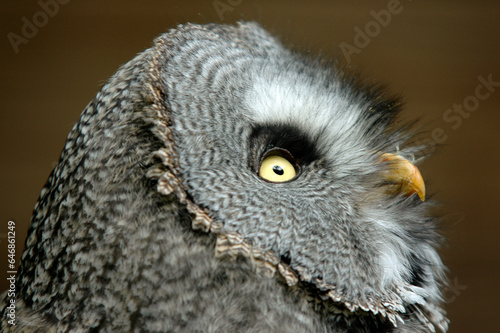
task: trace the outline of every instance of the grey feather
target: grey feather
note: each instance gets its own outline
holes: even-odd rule
[[[59,161],[43,189],[35,207],[17,279],[17,326],[9,326],[5,299],[0,326],[1,331],[76,332],[98,331],[147,332],[411,332],[447,330],[448,322],[440,303],[444,267],[435,249],[441,241],[428,202],[422,202],[416,195],[388,192],[384,176],[390,166],[379,159],[381,152],[409,157],[419,154],[420,147],[411,145],[411,133],[395,123],[400,103],[345,75],[337,67],[304,57],[288,50],[255,23],[241,23],[237,26],[185,24],[157,38],[153,46],[119,69],[88,106],[69,135]],[[267,151],[276,149],[296,159],[298,175],[290,181],[279,183],[266,181],[259,176],[259,166]]]

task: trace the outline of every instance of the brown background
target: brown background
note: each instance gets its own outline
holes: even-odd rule
[[[121,65],[148,46],[156,35],[184,22],[219,22],[232,23],[238,20],[257,20],[288,44],[330,57],[337,57],[347,63],[339,47],[341,41],[354,45],[355,27],[362,29],[374,19],[369,12],[387,9],[388,1],[271,1],[223,0],[218,2],[229,4],[231,10],[219,15],[212,1],[73,1],[59,7],[58,12],[39,28],[37,33],[15,52],[6,35],[11,32],[21,36],[24,16],[31,22],[42,8],[36,1],[0,1],[1,122],[0,207],[0,288],[6,288],[6,225],[9,220],[15,221],[17,230],[17,254],[21,253],[31,212],[40,190],[58,158],[67,134],[83,109],[106,79]],[[449,241],[441,252],[454,286],[444,291],[452,324],[450,332],[499,332],[499,299],[500,247],[499,239],[500,206],[499,198],[500,86],[455,130],[443,120],[444,111],[475,93],[478,77],[492,75],[493,81],[500,82],[500,1],[419,1],[401,0],[402,12],[391,17],[391,22],[372,37],[369,44],[352,56],[351,67],[360,70],[366,77],[388,83],[391,92],[402,93],[407,101],[404,117],[422,117],[427,131],[440,127],[446,136],[445,145],[420,167],[429,189],[443,205],[446,212],[443,231]]]

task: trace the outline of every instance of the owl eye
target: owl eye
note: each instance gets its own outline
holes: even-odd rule
[[[279,149],[268,152],[261,161],[259,172],[259,176],[265,180],[278,183],[288,181],[292,179],[296,176],[298,172],[298,168],[292,156],[286,151]]]

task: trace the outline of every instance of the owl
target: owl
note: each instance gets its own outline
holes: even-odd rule
[[[59,160],[36,202],[17,276],[15,297],[3,296],[1,332],[425,332],[446,331],[448,326],[440,291],[445,283],[444,266],[436,250],[442,241],[430,208],[433,202],[425,201],[425,184],[415,162],[422,160],[424,147],[415,143],[413,129],[397,121],[401,103],[376,87],[345,73],[335,62],[311,58],[288,49],[256,23],[240,22],[236,26],[183,24],[156,39],[153,45],[118,70],[90,102],[68,136]]]

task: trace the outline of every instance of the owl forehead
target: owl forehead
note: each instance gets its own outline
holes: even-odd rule
[[[250,118],[257,123],[283,123],[292,124],[313,135],[320,132],[324,135],[347,132],[355,126],[359,119],[360,112],[360,105],[345,96],[347,91],[342,92],[342,88],[339,83],[332,82],[332,87],[323,87],[315,82],[323,80],[322,76],[314,77],[304,77],[300,73],[288,72],[279,72],[279,67],[270,72],[267,66],[261,71],[268,74],[262,76],[256,75],[244,97],[244,104],[248,109]]]
[[[369,98],[353,98],[352,87],[340,78],[335,69],[304,58],[289,51],[262,29],[253,29],[253,35],[243,29],[238,36],[232,33],[222,34],[199,30],[195,30],[191,39],[180,42],[170,56],[166,83],[173,113],[177,115],[177,128],[190,131],[198,137],[197,146],[203,146],[212,151],[224,150],[230,154],[236,154],[235,148],[245,149],[243,142],[248,136],[248,127],[284,124],[299,131],[311,140],[325,158],[338,157],[346,150],[350,151],[350,158],[356,158],[357,152],[367,150],[370,142],[361,140],[358,134],[363,133],[365,120],[364,113],[370,106]],[[260,43],[254,44],[256,38]]]
[[[344,149],[357,150],[352,146],[361,144],[356,135],[363,125],[363,108],[369,108],[361,101],[356,101],[349,97],[348,87],[343,87],[341,82],[336,82],[336,78],[331,78],[328,88],[320,84],[325,80],[320,74],[316,76],[302,75],[293,71],[289,72],[273,73],[269,70],[264,69],[268,74],[254,78],[244,97],[244,104],[249,113],[249,118],[256,124],[286,124],[298,129],[314,140],[317,147],[327,158],[330,153],[336,155],[340,153],[334,148],[342,146]]]

